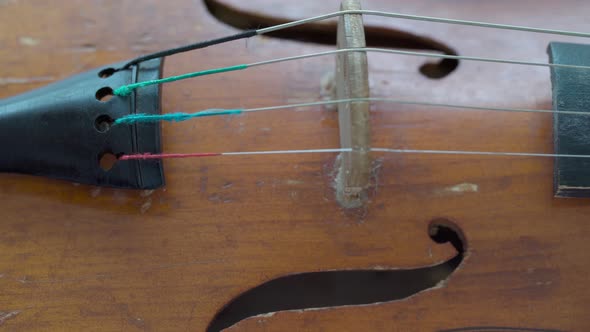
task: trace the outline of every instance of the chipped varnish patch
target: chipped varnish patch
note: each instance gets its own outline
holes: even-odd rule
[[[22,311],[12,311],[6,312],[0,311],[0,326],[4,326],[2,325],[8,320],[12,319],[18,315]]]

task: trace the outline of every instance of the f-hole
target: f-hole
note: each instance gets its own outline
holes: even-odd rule
[[[305,273],[281,277],[262,284],[239,295],[218,312],[208,327],[207,332],[217,332],[230,327],[247,318],[274,312],[318,308],[331,308],[343,306],[364,305],[400,300],[436,286],[441,282],[448,279],[464,259],[467,243],[461,230],[456,224],[446,219],[435,219],[428,225],[427,233],[435,243],[450,243],[457,251],[457,255],[445,262],[438,265],[414,269],[386,270],[354,270]]]
[[[417,35],[406,31],[377,26],[365,25],[366,47],[435,51],[448,55],[459,55],[452,47],[440,41],[424,36]],[[257,12],[252,12],[229,5],[222,0],[202,0],[212,16],[221,22],[233,27],[244,30],[251,29],[260,29],[289,22],[290,20],[285,18],[268,16]],[[335,45],[337,38],[337,22],[320,22],[318,23],[311,23],[300,26],[274,32],[267,34],[267,36],[278,38],[325,45]],[[446,77],[456,70],[459,65],[459,60],[451,59],[444,59],[437,62],[426,63],[418,69],[421,74],[432,79],[440,79]]]

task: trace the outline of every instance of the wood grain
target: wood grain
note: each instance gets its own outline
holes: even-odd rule
[[[552,198],[552,160],[532,158],[372,155],[381,162],[371,199],[361,213],[345,213],[336,202],[332,186],[335,155],[327,155],[246,157],[165,161],[166,189],[140,192],[104,189],[12,174],[0,175],[0,326],[10,331],[46,330],[51,331],[204,331],[214,314],[237,295],[267,280],[294,273],[341,269],[406,268],[437,264],[456,254],[451,245],[435,245],[426,233],[429,221],[440,216],[451,219],[462,229],[470,246],[466,260],[444,285],[402,301],[367,306],[285,313],[248,319],[231,331],[433,331],[472,326],[512,326],[578,331],[590,330],[589,254],[590,208],[586,200],[563,200]],[[148,52],[237,32],[214,18],[199,1],[107,1],[103,0],[0,1],[0,97],[7,97],[77,73]],[[381,147],[552,152],[551,115],[464,111],[377,103],[371,106],[372,146]],[[372,95],[452,103],[527,108],[551,108],[549,70],[463,62],[453,74],[441,80],[431,80],[417,71],[424,59],[369,54]],[[162,125],[164,152],[239,151],[282,149],[333,148],[339,145],[338,114],[332,109],[316,108],[308,110],[273,112]],[[321,58],[190,80],[164,86],[163,112],[194,111],[203,109],[269,106],[324,98],[326,76],[334,72],[334,58]],[[366,1],[362,7],[416,14],[585,30],[590,3],[582,0],[554,1]],[[448,44],[463,55],[503,57],[546,62],[546,46],[552,40],[585,42],[584,40],[365,17],[365,22],[408,31]],[[166,75],[326,50],[334,47],[266,38],[257,38],[168,58]],[[241,10],[298,18],[337,10],[338,1],[273,2],[272,1],[226,1]]]

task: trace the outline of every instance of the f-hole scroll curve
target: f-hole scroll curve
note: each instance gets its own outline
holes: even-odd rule
[[[420,36],[406,31],[369,25],[365,26],[366,44],[370,47],[435,51],[448,55],[458,55],[454,49],[444,43],[425,36]],[[236,28],[244,30],[251,29],[259,29],[281,24],[292,21],[286,18],[269,16],[259,13],[238,8],[226,3],[222,0],[203,0],[205,5],[212,16],[224,23]],[[304,25],[266,34],[272,37],[326,45],[335,45],[337,37],[337,22],[330,21],[326,22],[311,23]],[[420,71],[424,76],[434,79],[444,78],[453,72],[459,65],[459,60],[453,59],[443,59],[438,62],[426,63],[420,67]]]
[[[464,260],[467,245],[464,235],[455,224],[445,219],[436,219],[429,224],[428,233],[432,240],[438,243],[450,243],[457,251],[457,255],[447,261],[437,265],[413,269],[369,270],[352,270],[303,273],[281,277],[262,284],[243,293],[230,302],[216,314],[207,328],[207,332],[217,332],[230,327],[247,318],[281,311],[331,308],[344,306],[365,305],[394,301],[406,298],[428,289],[433,288],[448,279]]]

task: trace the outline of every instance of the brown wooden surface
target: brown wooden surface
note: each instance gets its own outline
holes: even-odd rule
[[[252,318],[232,328],[236,331],[433,331],[470,326],[513,326],[579,331],[590,331],[589,252],[590,208],[587,200],[561,200],[552,198],[552,160],[534,158],[374,155],[382,163],[369,204],[363,213],[348,214],[340,210],[332,188],[334,155],[328,155],[244,157],[165,161],[166,189],[140,192],[104,189],[25,176],[2,174],[0,180],[0,309],[3,313],[0,328],[12,331],[46,330],[57,331],[203,331],[217,311],[238,294],[273,278],[294,273],[340,269],[404,268],[437,264],[455,255],[451,245],[435,245],[426,234],[429,221],[438,217],[450,218],[463,230],[470,247],[464,264],[442,286],[405,300],[368,306],[288,313]],[[0,0],[0,97],[10,96],[83,71],[143,53],[236,32],[214,18],[199,1],[56,1]],[[552,152],[551,116],[437,109],[376,103],[371,107],[372,147]],[[428,79],[417,72],[424,59],[369,54],[372,96],[520,108],[551,108],[549,73],[548,69],[463,62],[455,73],[441,80]],[[213,118],[163,126],[163,148],[167,152],[326,148],[338,147],[338,116],[333,110],[318,108],[311,111],[292,111]],[[334,70],[334,58],[328,57],[174,83],[164,86],[164,112],[195,111],[206,108],[267,106],[322,99],[327,78]],[[438,1],[366,0],[363,8],[587,31],[590,4],[586,1]],[[365,17],[365,22],[428,36],[457,50],[459,54],[545,61],[548,41],[575,39]],[[333,47],[265,38],[258,38],[173,57],[166,64],[166,75],[326,50]],[[337,10],[338,1],[233,1],[227,3],[264,15],[300,18]]]

